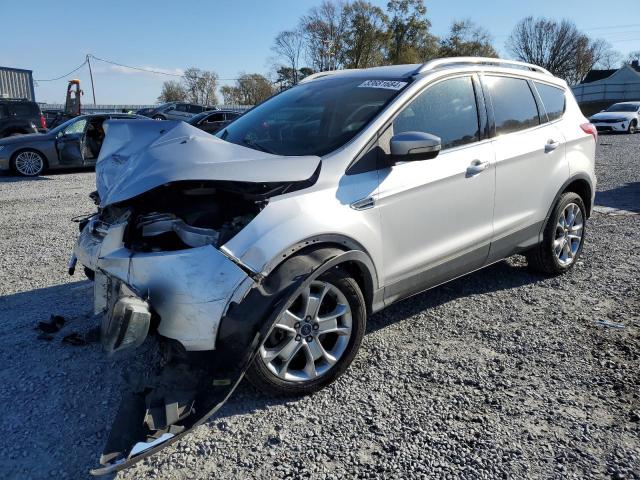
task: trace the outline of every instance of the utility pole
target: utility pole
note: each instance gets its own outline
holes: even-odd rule
[[[86,60],[88,64],[90,74],[92,93],[94,106],[96,106],[95,92],[92,72],[90,60],[90,54],[86,54]]]

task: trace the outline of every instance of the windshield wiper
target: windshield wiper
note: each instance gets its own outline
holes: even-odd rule
[[[244,144],[250,147],[251,148],[257,149],[266,153],[273,154],[277,154],[264,146],[255,142],[249,140],[249,139],[246,138],[242,140]]]

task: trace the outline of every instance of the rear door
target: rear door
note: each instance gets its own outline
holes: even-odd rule
[[[488,261],[493,261],[509,255],[516,251],[536,244],[550,206],[562,184],[570,176],[565,154],[565,139],[555,123],[549,121],[532,82],[525,78],[494,74],[484,74],[482,78],[483,86],[490,96],[490,112],[495,128],[495,136],[492,141],[496,157],[496,187],[494,221],[494,236]]]

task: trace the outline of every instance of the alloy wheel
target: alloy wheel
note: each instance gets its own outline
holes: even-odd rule
[[[352,315],[348,300],[338,287],[328,282],[318,280],[311,283],[287,308],[277,321],[260,350],[260,357],[267,368],[280,379],[293,382],[304,382],[313,380],[326,374],[340,359],[346,351],[352,331]]]
[[[582,242],[583,234],[583,215],[579,206],[574,203],[568,203],[560,215],[556,226],[555,237],[553,244],[554,252],[559,262],[563,266],[568,266],[573,262]]]
[[[14,162],[16,171],[22,175],[27,176],[35,176],[42,172],[44,165],[43,157],[34,151],[24,151],[17,155]]]

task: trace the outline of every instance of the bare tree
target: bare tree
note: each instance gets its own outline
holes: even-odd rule
[[[365,68],[383,64],[384,60],[383,52],[388,40],[388,18],[380,8],[362,0],[358,0],[346,5],[344,9],[345,21],[346,21],[344,38],[343,63],[346,68]]]
[[[163,83],[161,93],[158,98],[158,102],[163,103],[177,101],[185,101],[187,97],[186,91],[180,82],[176,81],[167,81]]]
[[[591,40],[587,35],[580,32],[573,23],[567,20],[557,21],[541,18],[535,19],[530,16],[523,19],[517,24],[506,43],[507,49],[518,59],[544,67],[555,75],[561,77],[571,84],[580,82],[592,67],[599,62],[605,50],[603,42]]]
[[[476,25],[469,19],[455,21],[452,23],[449,35],[440,41],[440,56],[447,57],[464,56],[498,57],[497,51],[493,48],[491,37],[487,31]]]
[[[640,50],[636,50],[629,53],[627,59],[627,63],[631,64],[634,61],[640,61]]]
[[[292,75],[292,85],[298,84],[299,79],[298,73],[300,66],[300,59],[304,49],[304,38],[300,30],[290,30],[281,32],[276,36],[272,50],[281,58],[285,60],[285,67],[289,68]]]
[[[218,103],[216,92],[218,84],[218,76],[215,72],[211,71],[202,70],[195,67],[191,67],[185,71],[183,79],[188,101],[199,104],[206,105],[212,105]]]
[[[235,86],[223,86],[221,89],[224,99],[225,104],[255,105],[265,100],[274,94],[275,90],[272,84],[267,78],[259,74],[255,73],[253,74],[241,74],[237,80]]]

